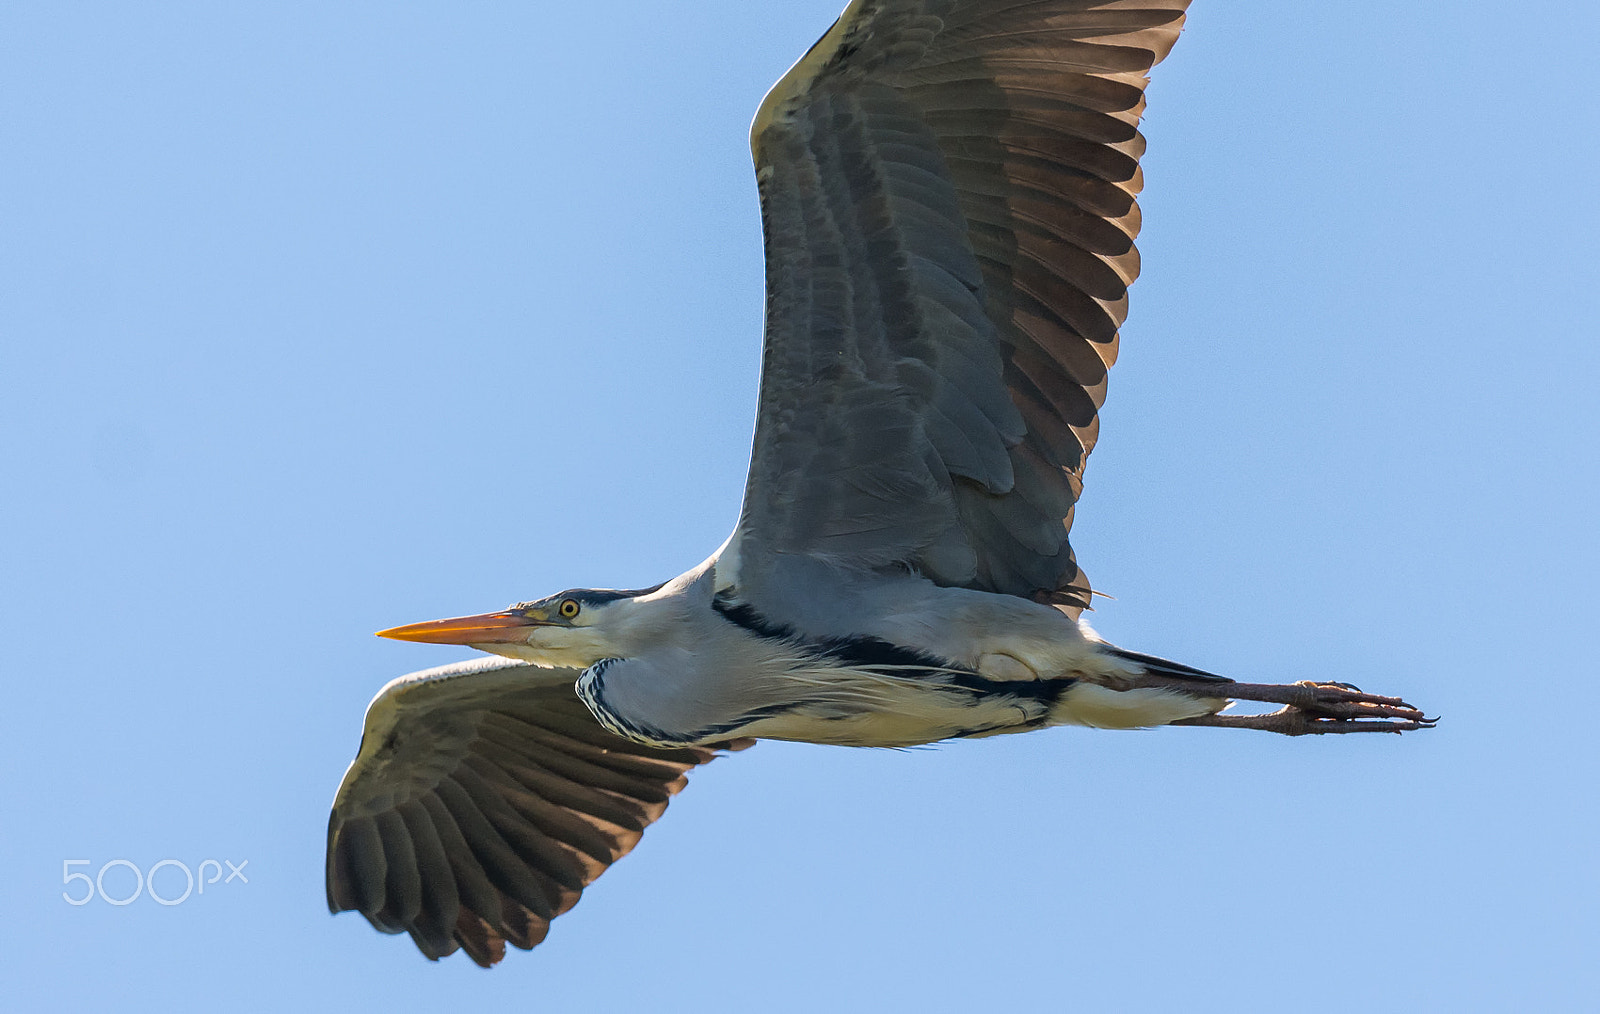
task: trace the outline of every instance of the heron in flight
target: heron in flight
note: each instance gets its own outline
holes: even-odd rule
[[[406,932],[430,959],[463,949],[482,966],[542,941],[550,924],[658,818],[690,768],[761,738],[856,746],[898,747],[1072,725],[1117,729],[1183,724],[1300,734],[1411,731],[1433,723],[1412,705],[1338,683],[1247,684],[1106,643],[1077,621],[1091,594],[1067,538],[1137,265],[1140,121],[1148,72],[1175,44],[1188,0],[856,0],[760,104],[751,137],[765,236],[767,303],[758,413],[746,497],[731,537],[703,563],[651,589],[565,591],[495,612],[395,627],[381,637],[472,646],[495,656],[398,678],[370,704],[360,749],[337,794],[328,834],[327,887],[330,909],[359,911],[382,932]],[[1226,714],[1237,700],[1283,705],[1267,714]]]

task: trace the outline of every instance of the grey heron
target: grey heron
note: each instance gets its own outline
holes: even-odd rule
[[[358,911],[383,932],[407,932],[430,959],[462,949],[483,966],[537,942],[591,881],[632,848],[694,766],[762,738],[856,746],[897,747],[1071,725],[1116,729],[1185,724],[1302,734],[1415,731],[1433,723],[1411,704],[1339,683],[1247,684],[1104,642],[1078,621],[1091,595],[1067,538],[1137,263],[1140,121],[1148,72],[1176,42],[1188,0],[855,0],[760,104],[750,135],[765,233],[767,300],[760,398],[747,491],[732,536],[703,563],[651,589],[566,591],[494,612],[391,628],[382,637],[470,646],[496,656],[400,677],[371,702],[359,751],[336,796],[328,833],[327,888],[330,909]],[[1238,699],[1284,706],[1269,714],[1226,714]]]

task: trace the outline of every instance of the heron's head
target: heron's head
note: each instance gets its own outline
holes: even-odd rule
[[[458,644],[547,667],[586,668],[602,658],[627,657],[625,633],[634,610],[630,608],[639,592],[579,589],[516,605],[503,611],[417,623],[379,631],[377,636],[418,642]]]

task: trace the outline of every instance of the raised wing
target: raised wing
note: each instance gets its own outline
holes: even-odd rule
[[[368,708],[361,748],[338,790],[329,824],[326,871],[329,910],[358,910],[383,933],[408,932],[424,955],[436,960],[461,948],[485,968],[504,957],[506,941],[526,950],[544,940],[550,920],[571,908],[587,885],[628,852],[686,782],[687,770],[716,756],[712,749],[659,749],[635,744],[604,731],[574,693],[575,670],[545,669],[500,658],[487,658],[403,676],[386,686]]]
[[[762,384],[750,479],[735,543],[740,596],[760,606],[763,586],[783,581],[786,562],[805,557],[856,570],[915,571],[941,584],[1019,595],[1074,610],[1088,605],[1089,588],[1066,541],[1071,520],[1137,262],[1140,120],[1148,71],[1173,46],[1188,0],[856,0],[811,51],[776,85],[759,110],[751,135],[767,246],[767,312]]]

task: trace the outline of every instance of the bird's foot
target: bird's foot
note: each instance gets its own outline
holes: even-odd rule
[[[1347,683],[1318,683],[1306,681],[1288,685],[1231,684],[1212,687],[1213,691],[1224,691],[1229,698],[1285,704],[1279,711],[1258,715],[1230,715],[1216,714],[1181,720],[1172,724],[1258,729],[1292,736],[1360,732],[1400,733],[1434,727],[1437,721],[1400,698],[1368,694]]]

